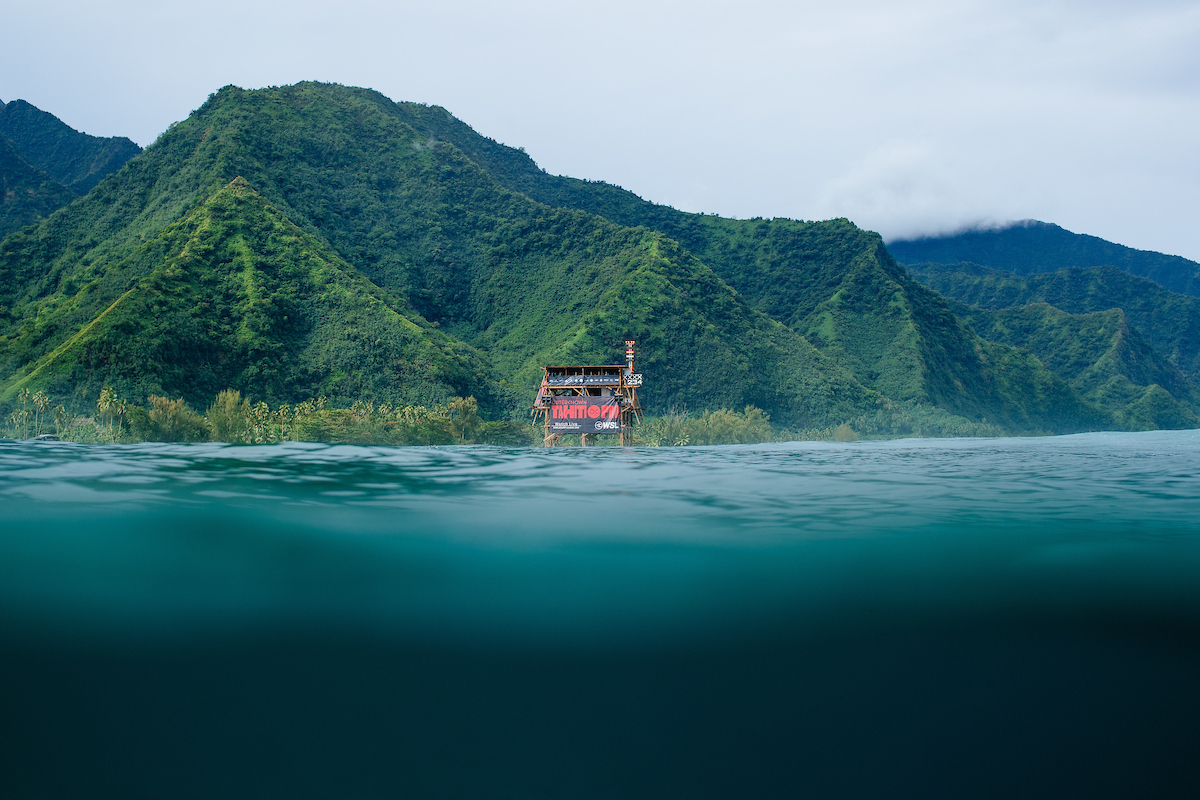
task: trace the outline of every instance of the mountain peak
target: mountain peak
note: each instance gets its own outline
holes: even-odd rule
[[[79,195],[85,194],[103,178],[121,168],[127,161],[140,153],[142,149],[127,137],[97,137],[75,130],[57,117],[21,99],[0,105],[0,134],[10,140],[24,159]]]
[[[245,178],[239,175],[233,179],[224,187],[223,191],[228,191],[239,194],[248,194],[259,195]]]
[[[1056,271],[1065,268],[1114,266],[1132,274],[1146,277],[1175,292],[1200,296],[1200,264],[1178,256],[1132,248],[1089,235],[1075,233],[1055,224],[1036,220],[1024,220],[999,227],[979,227],[947,235],[895,241],[888,244],[888,249],[898,262],[906,264],[932,263],[953,264],[965,262],[1026,275]]]

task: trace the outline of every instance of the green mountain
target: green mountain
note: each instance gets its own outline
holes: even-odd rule
[[[76,131],[51,114],[41,110],[22,99],[0,104],[0,136],[7,138],[23,158],[77,195],[85,194],[103,178],[121,168],[127,161],[140,153],[142,149],[126,137],[95,137]]]
[[[948,236],[893,241],[887,246],[894,257],[903,264],[933,263],[952,264],[967,262],[1026,275],[1055,271],[1072,267],[1114,266],[1131,274],[1148,278],[1177,293],[1200,296],[1200,264],[1181,257],[1126,247],[1092,236],[1073,233],[1053,224],[1027,219],[1003,228],[970,230]]]
[[[658,409],[760,406],[779,424],[814,428],[901,408],[936,406],[945,419],[985,421],[1018,430],[1073,430],[1109,426],[1113,420],[1026,350],[982,339],[895,263],[879,237],[847,222],[739,221],[683,213],[643,201],[617,187],[547,176],[523,154],[482,138],[439,108],[393,102],[370,90],[310,83],[255,91],[225,87],[106,182],[49,219],[0,242],[0,399],[28,385],[64,389],[108,383],[206,401],[220,384],[288,402],[313,393],[392,400],[474,393],[491,413],[524,414],[542,364],[618,362],[623,338],[637,337],[647,405]],[[353,280],[359,289],[333,304],[326,284]],[[375,302],[380,308],[359,320],[350,309]]]
[[[954,299],[954,310],[984,338],[1031,350],[1046,366],[1065,379],[1090,402],[1110,413],[1121,428],[1137,429],[1200,427],[1200,396],[1193,378],[1180,369],[1175,357],[1199,346],[1186,332],[1200,327],[1200,300],[1169,292],[1152,281],[1127,274],[1113,267],[1061,270],[1057,273],[1023,276],[968,264],[950,265],[924,264],[910,267],[916,277]],[[1153,329],[1159,340],[1142,334]]]
[[[643,200],[627,190],[608,184],[546,174],[523,150],[509,148],[479,134],[440,107],[399,104],[407,124],[425,134],[427,143],[448,142],[482,166],[505,187],[551,206],[586,211],[623,225],[650,228],[676,241],[699,258],[755,308],[802,335],[863,384],[895,400],[933,404],[967,418],[1024,427],[1037,418],[1058,429],[1102,426],[1106,423],[1033,359],[983,341],[957,320],[941,298],[913,281],[889,254],[878,234],[860,229],[848,221],[807,222],[785,219],[736,220],[684,212]]]
[[[661,405],[761,405],[791,424],[825,424],[874,405],[877,397],[825,360],[801,337],[753,310],[702,264],[676,244],[646,230],[628,229],[580,212],[549,209],[502,188],[452,147],[430,147],[397,119],[365,113],[385,106],[374,93],[313,85],[275,92],[223,91],[191,119],[173,128],[124,172],[39,228],[13,236],[0,246],[0,273],[6,317],[1,347],[6,394],[39,381],[81,382],[83,368],[90,383],[123,380],[133,389],[158,379],[164,391],[200,399],[215,380],[289,400],[313,391],[313,381],[296,378],[255,385],[232,373],[189,365],[172,378],[163,371],[170,360],[130,345],[131,356],[118,369],[111,346],[103,358],[62,360],[67,352],[79,354],[114,302],[119,310],[142,296],[125,294],[172,259],[156,243],[179,217],[187,219],[245,170],[277,213],[303,223],[307,235],[333,252],[348,253],[383,292],[411,299],[444,333],[487,352],[492,376],[462,383],[455,390],[487,398],[505,397],[499,382],[516,383],[529,401],[539,365],[548,361],[615,361],[624,335],[640,338],[644,367],[656,376],[646,398]],[[388,380],[369,385],[359,382],[334,395],[392,398],[398,393]],[[361,101],[347,113],[328,97]],[[126,324],[123,335],[140,341],[146,334]],[[251,111],[285,120],[245,119]],[[224,307],[208,311],[223,320],[231,313]]]
[[[1180,370],[1164,358],[1129,324],[1126,314],[1119,308],[1082,314],[1070,314],[1043,302],[1009,309],[965,311],[964,316],[981,336],[989,340],[1029,349],[1050,369],[1064,378],[1088,400],[1110,413],[1121,427],[1132,429],[1184,428],[1200,427],[1200,397]]]
[[[74,199],[75,194],[21,157],[8,139],[0,136],[0,238],[20,228],[43,218]]]
[[[1131,275],[1114,267],[1059,270],[1055,272],[1024,276],[972,264],[922,264],[908,266],[914,277],[940,294],[965,304],[985,309],[1005,309],[1043,302],[1072,314],[1084,314],[1121,308],[1130,322],[1159,353],[1183,372],[1192,382],[1200,383],[1200,299],[1167,290],[1151,280]]]
[[[102,385],[116,385],[135,397],[154,394],[209,399],[223,388],[237,386],[261,398],[384,394],[407,403],[435,403],[487,386],[486,368],[476,352],[430,327],[403,301],[372,284],[322,244],[292,225],[244,182],[236,179],[194,210],[70,296],[60,294],[43,306],[34,324],[15,332],[2,347],[15,378],[7,387],[7,395],[27,386],[65,395],[97,396]]]

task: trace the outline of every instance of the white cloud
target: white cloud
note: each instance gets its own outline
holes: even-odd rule
[[[929,140],[895,140],[884,143],[870,152],[846,172],[825,182],[815,198],[816,217],[844,216],[854,220],[875,220],[873,227],[889,239],[924,233],[942,232],[991,221],[992,213],[981,213],[979,203],[954,180],[954,169],[944,160],[936,142]]]

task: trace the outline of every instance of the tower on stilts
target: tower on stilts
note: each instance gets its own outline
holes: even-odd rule
[[[634,372],[635,341],[625,340],[626,365],[546,366],[542,382],[531,413],[544,419],[544,445],[553,447],[566,435],[579,434],[583,447],[592,444],[598,435],[619,435],[621,445],[629,444],[633,424],[642,422],[642,409],[638,401],[638,390],[642,385],[642,374]]]

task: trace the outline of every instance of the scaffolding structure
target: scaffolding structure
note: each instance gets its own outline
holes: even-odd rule
[[[642,422],[642,409],[638,401],[638,390],[642,385],[642,375],[633,371],[634,340],[625,340],[626,365],[546,366],[540,388],[531,413],[544,419],[544,445],[556,446],[565,435],[579,434],[582,446],[593,444],[596,435],[619,435],[621,446],[629,443],[633,424]]]

